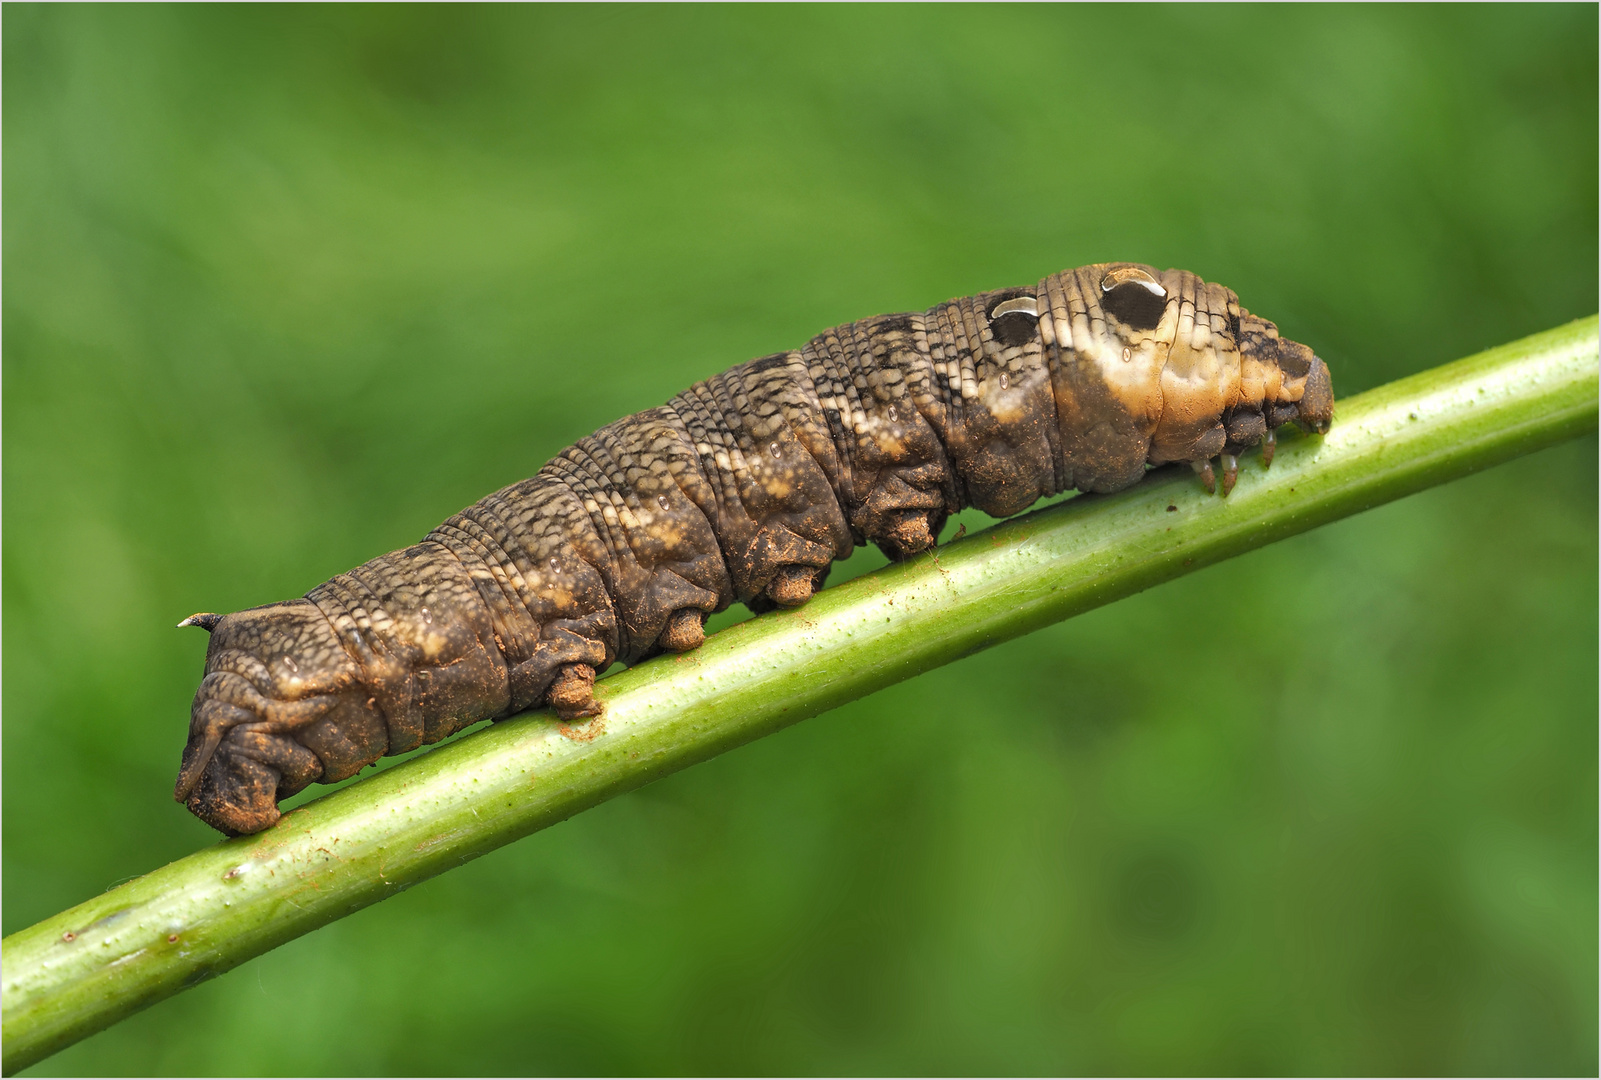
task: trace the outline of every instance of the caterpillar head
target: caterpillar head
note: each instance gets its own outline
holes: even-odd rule
[[[179,625],[199,625],[212,632],[203,678],[192,705],[190,730],[173,796],[201,819],[229,835],[257,832],[276,823],[280,815],[276,803],[316,780],[336,782],[388,751],[384,720],[357,678],[357,669],[321,611],[303,599],[268,605],[225,616],[206,614],[192,616]]]
[[[1313,355],[1311,359],[1301,401],[1297,403],[1297,413],[1295,423],[1307,431],[1325,435],[1328,431],[1332,420],[1333,408],[1333,397],[1331,377],[1327,367],[1322,360]]]
[[[1270,428],[1293,422],[1308,433],[1327,434],[1332,419],[1333,405],[1332,381],[1327,366],[1308,346],[1280,337],[1274,323],[1240,309],[1237,339],[1243,367],[1255,366],[1268,373],[1262,407]]]

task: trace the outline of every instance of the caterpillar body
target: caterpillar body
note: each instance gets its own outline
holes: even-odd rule
[[[434,742],[476,722],[546,705],[567,719],[596,714],[592,682],[608,665],[699,646],[706,616],[739,601],[758,611],[804,604],[823,583],[831,563],[869,540],[898,560],[933,546],[948,515],[969,506],[1003,517],[1067,489],[1108,493],[1135,484],[1150,465],[1189,461],[1211,491],[1218,458],[1224,495],[1233,484],[1239,452],[1261,443],[1270,461],[1274,430],[1287,422],[1325,433],[1334,407],[1329,369],[1306,346],[1281,338],[1273,324],[1244,310],[1234,292],[1184,271],[1113,262],[1064,271],[1027,288],[1011,288],[950,301],[923,312],[878,316],[824,331],[803,348],[750,361],[695,385],[666,404],[616,421],[563,451],[532,477],[482,499],[411,545],[337,576],[296,599],[226,615],[202,613],[182,621],[212,632],[174,797],[225,834],[256,833],[279,820],[278,802],[315,781],[335,782],[384,756]]]

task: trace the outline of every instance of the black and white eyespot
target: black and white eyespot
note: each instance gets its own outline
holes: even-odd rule
[[[1167,290],[1147,271],[1137,266],[1118,266],[1108,271],[1101,280],[1101,306],[1104,311],[1136,332],[1154,330],[1160,322],[1166,307]]]
[[[988,313],[991,330],[996,340],[1004,346],[1020,346],[1035,338],[1038,332],[1038,304],[1035,296],[1019,296],[996,304]]]

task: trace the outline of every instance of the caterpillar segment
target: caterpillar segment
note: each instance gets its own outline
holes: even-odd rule
[[[1240,453],[1259,444],[1270,463],[1276,428],[1292,421],[1309,432],[1327,432],[1334,404],[1328,368],[1305,346],[1280,337],[1275,326],[1240,307],[1234,292],[1185,271],[1114,262],[1064,271],[1037,284],[948,301],[923,312],[878,316],[824,331],[798,350],[758,358],[701,382],[664,404],[612,423],[562,452],[533,476],[469,506],[411,546],[375,559],[294,599],[227,615],[200,613],[183,621],[212,633],[174,796],[200,818],[228,835],[261,831],[279,820],[278,802],[312,783],[340,781],[380,758],[437,741],[480,720],[547,705],[565,720],[595,715],[594,680],[609,665],[700,646],[706,617],[738,601],[757,611],[800,606],[822,587],[832,563],[867,541],[900,560],[932,547],[949,515],[969,506],[1003,518],[1066,489],[1109,493],[1135,484],[1151,466],[1188,461],[1209,491],[1234,487]]]

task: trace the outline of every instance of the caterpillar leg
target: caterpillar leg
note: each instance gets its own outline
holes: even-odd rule
[[[1219,459],[1222,466],[1222,490],[1221,494],[1225,497],[1231,492],[1236,483],[1238,475],[1238,459],[1234,454],[1224,453]]]
[[[942,466],[926,463],[902,472],[886,472],[869,494],[862,508],[854,517],[863,534],[893,560],[902,560],[934,546],[951,508],[938,484],[945,476]],[[908,482],[907,476],[926,487],[919,488]]]
[[[1221,474],[1221,495],[1226,498],[1236,485],[1238,474],[1238,457],[1230,452],[1218,455],[1218,463]],[[1214,471],[1212,459],[1202,458],[1191,462],[1192,469],[1196,472],[1208,494],[1216,494],[1219,486],[1217,471]]]
[[[658,640],[660,645],[666,650],[674,652],[685,652],[699,647],[705,640],[704,625],[706,613],[697,608],[683,608],[673,613],[670,617],[666,628]]]
[[[811,567],[791,564],[780,568],[768,588],[768,595],[778,606],[786,608],[798,607],[810,599],[814,592],[815,569]]]
[[[225,671],[211,673],[203,680],[192,711],[191,733],[174,791],[175,801],[187,803],[225,738],[237,727],[268,735],[289,732],[319,719],[335,707],[337,699],[330,695],[318,695],[295,701],[269,700],[241,675]]]
[[[316,756],[288,738],[234,729],[211,765],[200,776],[186,802],[192,813],[227,835],[253,834],[276,824],[281,815],[276,802],[323,775],[322,767]]]
[[[799,562],[784,562],[779,565],[765,587],[756,595],[745,602],[752,612],[760,614],[774,610],[799,607],[809,601],[822,587],[828,575],[829,565],[820,567]]]
[[[936,542],[934,519],[936,515],[943,520],[945,515],[940,510],[905,510],[894,514],[894,521],[885,538],[886,546],[890,548],[894,557],[903,558],[934,546]]]
[[[593,690],[596,677],[596,670],[588,664],[565,664],[547,693],[547,702],[562,720],[570,720],[599,715],[601,711],[599,704],[593,700]]]

